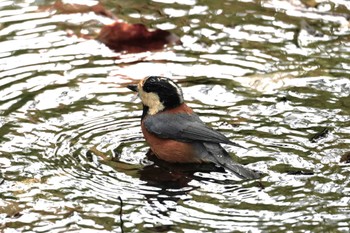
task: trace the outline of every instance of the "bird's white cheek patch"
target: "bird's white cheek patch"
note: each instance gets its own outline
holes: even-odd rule
[[[154,93],[148,93],[141,90],[140,89],[139,93],[141,100],[144,105],[149,107],[149,109],[148,114],[153,115],[161,111],[165,108],[163,104],[161,103],[158,95]]]

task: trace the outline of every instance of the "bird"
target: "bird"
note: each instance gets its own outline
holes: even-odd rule
[[[219,144],[226,144],[236,146],[241,146],[226,137],[226,136],[206,125],[193,110],[185,103],[182,90],[179,85],[170,78],[159,76],[147,76],[136,84],[130,84],[126,87],[137,94],[141,100],[143,108],[141,119],[141,129],[145,139],[149,145],[151,150],[158,159],[171,163],[183,164],[212,163],[228,170],[241,179],[255,179],[259,178],[261,174],[246,167],[233,160],[229,153]]]

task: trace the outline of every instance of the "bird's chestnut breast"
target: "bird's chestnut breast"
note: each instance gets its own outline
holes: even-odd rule
[[[141,127],[143,134],[146,140],[150,146],[154,154],[160,159],[164,160],[168,162],[183,163],[195,163],[202,162],[201,160],[195,152],[192,144],[169,139],[160,138],[153,134],[148,132],[142,121]],[[157,114],[169,113],[168,114],[186,113],[190,114],[194,111],[184,103],[179,106]],[[145,120],[148,117],[153,117],[151,116],[145,116]]]

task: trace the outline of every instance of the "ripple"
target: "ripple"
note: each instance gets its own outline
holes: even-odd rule
[[[227,1],[197,4],[193,1],[156,1],[147,5],[140,3],[123,3],[117,16],[128,22],[139,22],[156,27],[166,28],[180,36],[183,43],[160,52],[148,52],[140,54],[116,54],[98,41],[81,36],[87,31],[97,30],[101,24],[109,24],[111,19],[93,13],[83,14],[70,14],[47,12],[35,1],[1,1],[0,6],[0,35],[4,38],[0,43],[0,188],[1,205],[14,209],[14,214],[0,213],[0,230],[4,227],[10,231],[77,231],[120,232],[122,218],[124,230],[136,232],[181,231],[223,232],[242,231],[260,232],[309,231],[346,231],[349,226],[349,165],[339,162],[341,155],[348,152],[349,114],[348,16],[349,3],[340,0],[334,5],[325,2],[313,7],[298,1]],[[153,163],[146,156],[148,149],[140,129],[141,103],[131,103],[132,94],[124,87],[125,83],[155,74],[169,76],[177,80],[183,88],[185,98],[205,122],[248,149],[224,146],[242,164],[265,173],[261,180],[241,181],[226,172],[190,172]]]

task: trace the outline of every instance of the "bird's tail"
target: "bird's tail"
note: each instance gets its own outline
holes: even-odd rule
[[[248,168],[247,168],[240,164],[239,164],[231,159],[233,158],[226,159],[228,158],[224,158],[222,159],[218,159],[217,162],[219,164],[225,168],[229,170],[239,177],[243,179],[256,179],[260,177],[261,175],[261,174]]]
[[[204,145],[208,151],[213,155],[209,157],[212,163],[213,162],[227,169],[239,177],[243,179],[255,179],[260,178],[261,174],[245,167],[242,165],[234,161],[225,149],[223,148],[218,144],[210,143],[204,143]]]

